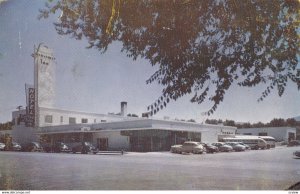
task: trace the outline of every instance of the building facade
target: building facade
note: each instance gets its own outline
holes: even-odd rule
[[[20,121],[20,116],[23,110],[13,112],[13,119],[17,124],[13,127],[12,134],[14,140],[19,142],[38,141],[50,143],[61,141],[71,145],[78,142],[87,141],[91,142],[101,150],[118,150],[139,151],[143,152],[152,151],[166,151],[170,149],[171,145],[180,144],[188,140],[210,143],[218,141],[221,137],[234,135],[237,128],[217,125],[211,125],[188,122],[169,120],[162,120],[150,118],[141,118],[104,114],[87,113],[40,107],[40,122],[39,120],[40,127],[35,128],[31,127],[26,127],[24,122]]]

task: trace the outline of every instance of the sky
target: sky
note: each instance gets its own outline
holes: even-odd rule
[[[79,41],[67,36],[59,36],[54,28],[53,22],[59,19],[56,15],[50,18],[38,20],[39,9],[44,8],[45,1],[23,0],[10,0],[6,1],[0,0],[0,122],[11,121],[11,113],[20,105],[25,106],[25,83],[33,83],[33,60],[31,56],[34,46],[43,43],[53,50],[56,62],[55,108],[96,113],[120,113],[120,101],[128,101],[127,112],[139,115],[147,111],[147,106],[151,105],[160,95],[163,88],[156,83],[146,84],[146,80],[157,70],[148,61],[141,59],[134,61],[121,52],[121,43],[113,43],[103,55],[97,49],[86,49],[87,41],[83,39]],[[186,96],[174,102],[169,103],[167,107],[153,117],[162,118],[167,116],[171,119],[193,119],[201,123],[208,119],[229,119],[238,122],[268,122],[274,118],[288,118],[300,116],[300,92],[295,84],[290,83],[287,87],[283,96],[279,97],[275,89],[263,102],[256,102],[266,86],[260,85],[254,88],[248,88],[235,86],[228,90],[223,101],[212,116],[203,115],[212,105],[209,101],[199,105],[190,102],[191,96]]]

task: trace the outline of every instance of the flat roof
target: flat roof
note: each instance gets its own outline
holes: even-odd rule
[[[155,129],[164,130],[179,131],[202,132],[218,129],[220,130],[225,129],[236,130],[236,128],[227,126],[211,125],[197,123],[167,120],[151,119],[137,119],[135,120],[126,120],[120,121],[106,122],[95,124],[76,124],[68,125],[50,126],[40,127],[38,133],[44,134],[51,133],[61,133],[84,132],[89,132],[112,131],[118,131],[139,130],[146,130]]]

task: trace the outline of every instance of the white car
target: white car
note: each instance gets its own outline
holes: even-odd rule
[[[0,142],[0,149],[2,152],[5,148],[5,144]]]
[[[191,141],[187,141],[185,142],[181,145],[175,145],[171,146],[171,150],[169,150],[173,153],[187,153],[202,154],[204,151],[203,145],[202,145],[198,142]]]

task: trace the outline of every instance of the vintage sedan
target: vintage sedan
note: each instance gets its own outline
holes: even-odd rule
[[[226,145],[228,145],[232,147],[234,151],[245,151],[246,150],[246,146],[244,146],[238,143],[234,142],[227,142]]]
[[[43,148],[39,142],[32,142],[28,143],[24,145],[22,145],[22,151],[29,152],[42,152],[44,151]]]
[[[82,142],[76,145],[72,148],[72,151],[74,154],[79,152],[83,154],[93,153],[94,154],[98,153],[99,151],[92,143],[88,142]]]
[[[66,144],[62,142],[57,142],[53,145],[49,144],[44,144],[43,146],[45,151],[47,152],[51,152],[62,153],[60,152],[68,153],[72,151],[67,144]]]
[[[218,147],[215,146],[207,143],[202,143],[202,144],[204,147],[205,152],[208,153],[215,153],[219,151]]]
[[[236,142],[239,144],[245,146],[246,150],[251,150],[251,147],[248,145],[242,142]]]
[[[233,151],[233,150],[232,146],[228,145],[227,145],[223,142],[216,142],[218,143],[213,143],[211,144],[217,147],[218,147],[219,151],[222,152],[229,152]]]
[[[12,142],[11,149],[13,151],[21,151],[22,147],[19,143],[15,142]]]
[[[204,147],[198,142],[191,141],[187,141],[185,142],[181,145],[175,145],[171,146],[171,150],[169,150],[173,153],[187,153],[202,154],[204,151]]]
[[[293,152],[293,156],[296,158],[300,158],[300,150]]]

